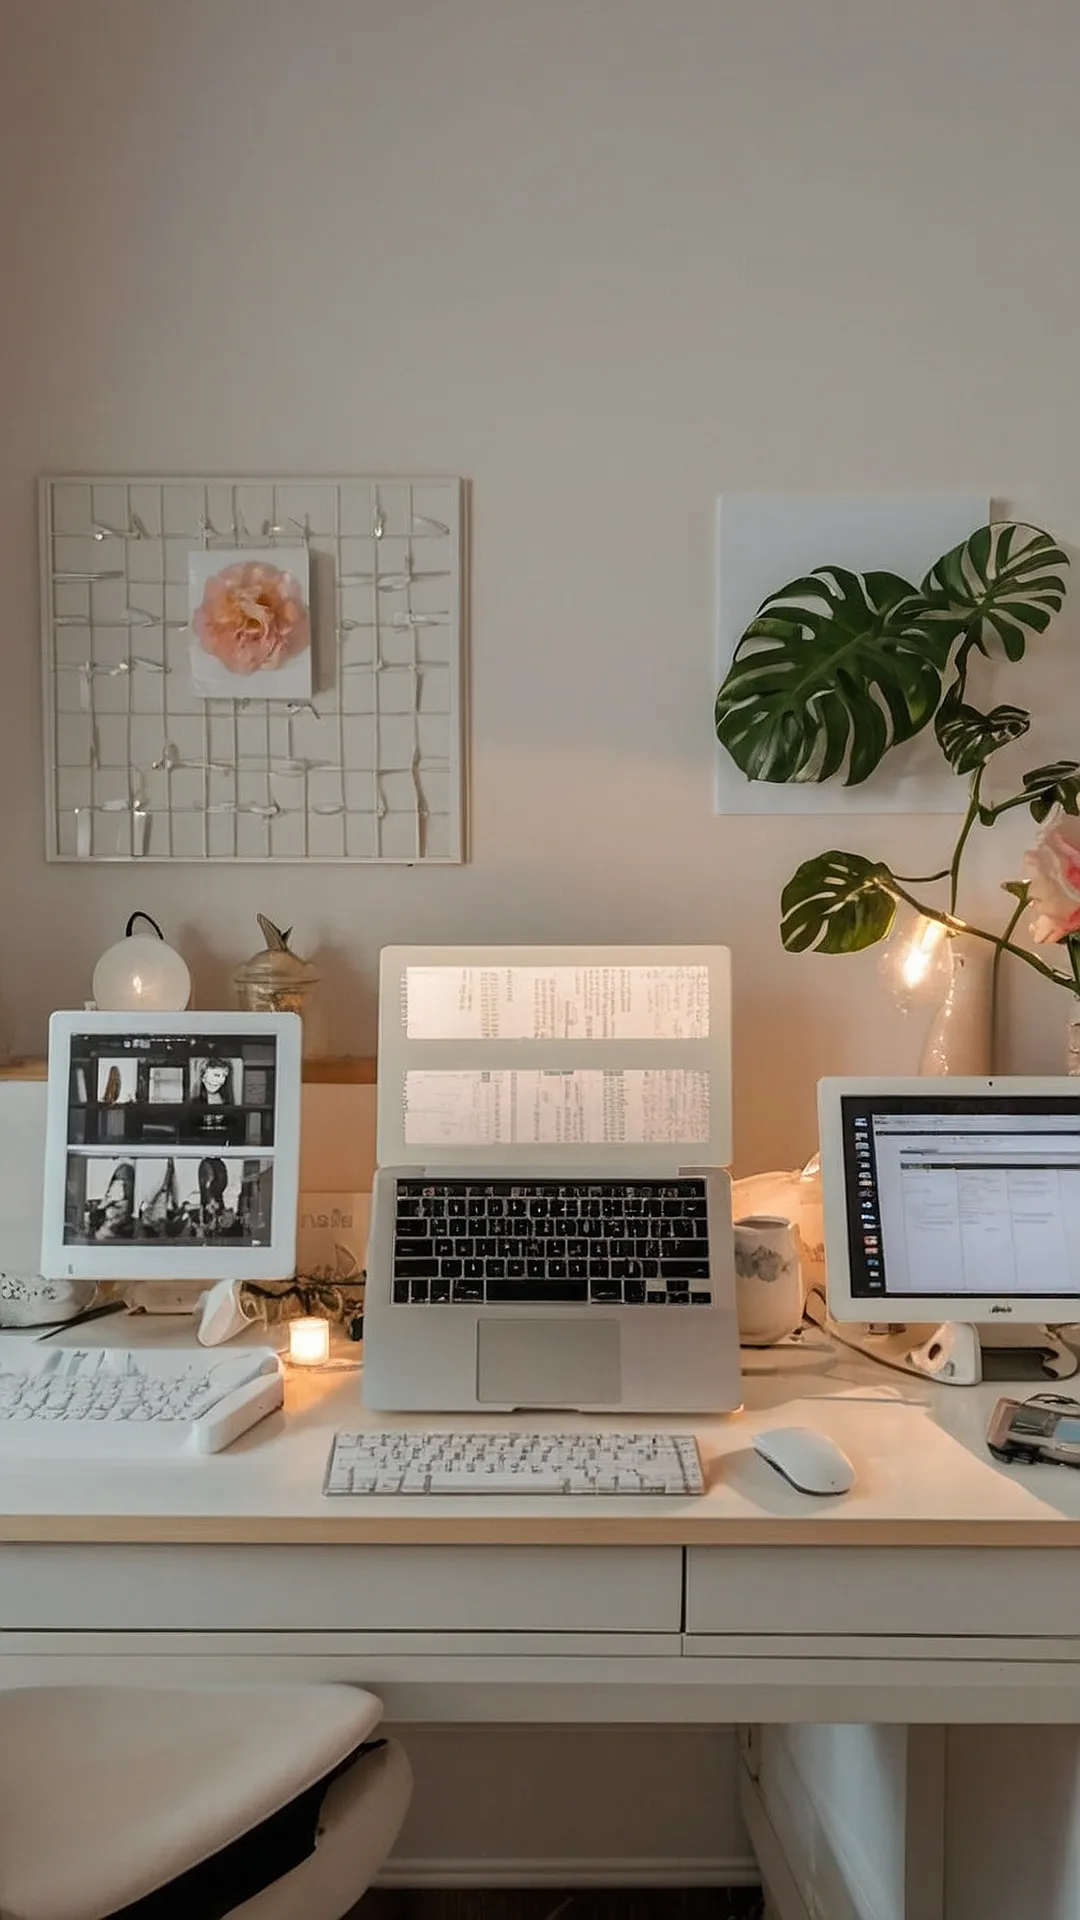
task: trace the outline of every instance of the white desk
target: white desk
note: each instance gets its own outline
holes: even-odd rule
[[[991,1722],[1014,1726],[1029,1781],[1037,1779],[1045,1741],[1056,1739],[1058,1778],[1076,1763],[1071,1727],[1080,1721],[1080,1526],[1080,1476],[1061,1469],[1002,1469],[986,1453],[982,1434],[998,1388],[940,1389],[843,1354],[809,1372],[750,1374],[743,1414],[708,1422],[670,1422],[698,1432],[709,1485],[702,1500],[327,1500],[320,1489],[333,1430],[393,1422],[361,1410],[357,1373],[288,1373],[285,1414],[270,1418],[224,1455],[154,1462],[0,1459],[0,1683],[349,1680],[375,1688],[397,1725],[475,1726],[745,1727],[741,1805],[783,1920],[804,1920],[789,1860],[804,1881],[824,1875],[837,1829],[859,1844],[863,1825],[811,1806],[808,1783],[828,1778],[834,1803],[855,1806],[868,1778],[880,1781],[881,1888],[899,1858],[903,1920],[968,1913],[944,1902],[947,1808],[975,1805],[978,1860],[996,1823],[1013,1857],[1018,1849],[1006,1806],[981,1819],[987,1780],[1010,1778],[984,1750]],[[821,1425],[847,1449],[859,1472],[852,1494],[816,1502],[789,1489],[749,1448],[754,1427],[787,1421]],[[80,1344],[190,1342],[187,1324],[124,1319],[85,1329]],[[815,1912],[860,1915],[839,1865]],[[1043,1920],[1074,1913],[1029,1874],[1024,1888]],[[1051,1861],[1067,1842],[1068,1808],[1055,1828],[1040,1827],[1030,1846]],[[984,1885],[978,1920],[1013,1920],[1015,1906],[989,1904]],[[972,1871],[962,1837],[951,1849],[960,1881]],[[984,1725],[975,1759],[964,1723]],[[520,1425],[583,1425],[559,1415]]]
[[[327,1499],[320,1490],[333,1429],[393,1421],[361,1410],[356,1374],[289,1372],[285,1408],[222,1456],[161,1461],[1,1461],[0,1476],[0,1681],[54,1674],[136,1679],[167,1666],[179,1678],[210,1673],[362,1679],[382,1692],[394,1720],[577,1720],[1080,1721],[1080,1534],[1080,1476],[1061,1469],[1002,1469],[987,1456],[982,1435],[997,1388],[939,1389],[843,1355],[830,1369],[749,1376],[746,1413],[710,1422],[671,1421],[699,1434],[709,1485],[703,1500]],[[820,1425],[842,1444],[859,1469],[852,1494],[816,1502],[793,1491],[749,1450],[753,1428],[787,1420]],[[82,1344],[191,1339],[175,1322],[123,1320],[85,1329]],[[898,1401],[834,1397],[858,1392],[902,1394]],[[519,1424],[582,1425],[570,1415]]]

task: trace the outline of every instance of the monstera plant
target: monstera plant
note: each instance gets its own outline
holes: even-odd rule
[[[824,781],[841,775],[845,786],[857,787],[875,771],[889,752],[932,725],[938,746],[952,772],[968,781],[968,805],[947,867],[912,881],[859,854],[833,849],[802,864],[782,892],[781,936],[786,949],[842,953],[869,947],[889,935],[900,900],[952,932],[967,932],[1016,957],[1073,992],[1080,990],[1080,938],[1067,940],[1071,971],[1061,972],[1011,939],[1032,893],[1027,880],[1006,883],[1013,900],[1006,924],[998,933],[976,927],[957,916],[961,860],[971,832],[1022,806],[1041,824],[1055,810],[1080,815],[1080,762],[1063,760],[1025,773],[1016,792],[990,803],[982,791],[991,756],[1029,731],[1030,715],[1018,706],[998,705],[983,711],[969,696],[969,671],[977,655],[1017,662],[1063,604],[1068,557],[1046,531],[1006,521],[985,526],[936,562],[918,586],[890,572],[857,573],[827,565],[768,596],[739,640],[715,705],[718,740],[749,779],[779,783]],[[948,907],[919,900],[911,887],[948,880]]]

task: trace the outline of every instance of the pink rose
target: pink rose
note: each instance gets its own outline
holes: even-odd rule
[[[309,620],[300,585],[292,574],[265,562],[241,562],[228,566],[207,580],[201,602],[192,619],[192,628],[204,650],[221,661],[233,673],[244,675],[278,668],[310,645]]]
[[[1080,930],[1080,818],[1059,812],[1046,822],[1033,849],[1025,855],[1024,865],[1029,882],[1029,903],[1034,910],[1030,933],[1037,943],[1059,942]]]

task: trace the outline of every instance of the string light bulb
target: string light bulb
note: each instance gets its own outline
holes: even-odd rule
[[[909,924],[893,932],[886,942],[879,965],[881,978],[898,1004],[905,1008],[940,999],[951,975],[952,949],[947,929],[939,922],[918,914]]]

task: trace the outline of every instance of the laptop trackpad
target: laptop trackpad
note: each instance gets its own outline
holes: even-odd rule
[[[477,1401],[525,1407],[546,1406],[571,1408],[592,1404],[619,1404],[621,1397],[620,1326],[616,1319],[586,1321],[584,1316],[572,1319],[480,1319],[477,1329]]]

